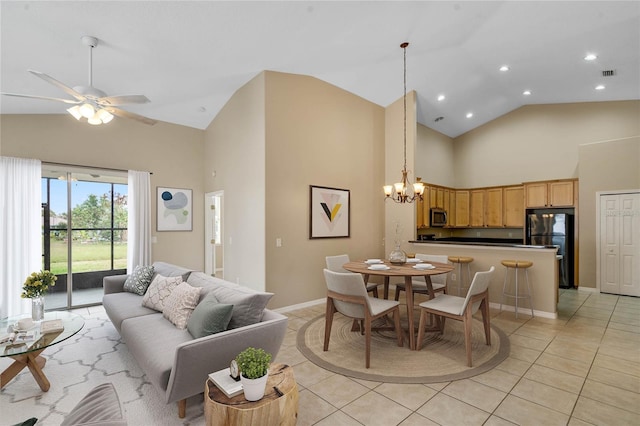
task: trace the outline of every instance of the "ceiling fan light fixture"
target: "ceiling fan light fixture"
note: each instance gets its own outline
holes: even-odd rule
[[[112,120],[114,116],[105,109],[101,109],[96,112],[96,116],[101,120],[103,124],[107,124],[108,123]]]
[[[93,117],[95,115],[95,111],[94,107],[90,104],[86,103],[84,103],[79,109],[80,114],[84,117],[88,119]]]
[[[95,125],[100,125],[102,124],[102,120],[99,118],[98,117],[96,113],[95,115],[90,118],[87,120],[88,124]]]
[[[77,105],[67,109],[67,113],[68,111],[76,120],[80,120],[83,117],[80,111],[80,107]]]

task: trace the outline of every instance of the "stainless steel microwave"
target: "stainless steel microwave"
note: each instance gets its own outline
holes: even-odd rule
[[[430,227],[444,227],[447,223],[447,212],[443,209],[435,208],[431,208],[430,213],[431,211],[430,218]]]

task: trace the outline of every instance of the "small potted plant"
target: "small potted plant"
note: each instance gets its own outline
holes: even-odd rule
[[[55,281],[57,280],[57,276],[47,270],[42,270],[38,272],[34,272],[29,276],[26,279],[23,285],[23,291],[21,295],[22,298],[29,298],[32,302],[32,319],[35,321],[41,321],[44,317],[44,296],[50,287],[55,286]]]
[[[272,356],[262,349],[257,349],[252,347],[248,347],[237,355],[236,360],[238,367],[240,371],[241,379],[245,397],[248,401],[258,401],[264,396],[268,374],[268,370]]]

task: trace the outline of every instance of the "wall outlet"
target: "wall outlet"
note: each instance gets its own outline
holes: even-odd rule
[[[456,275],[454,272],[452,275],[452,281],[456,281],[457,280]]]
[[[513,233],[511,232],[509,232],[508,235],[509,237],[513,237]]]
[[[282,247],[282,239],[280,238],[276,238],[276,247]]]
[[[477,237],[480,237],[481,236],[481,232],[478,231],[476,234]]]

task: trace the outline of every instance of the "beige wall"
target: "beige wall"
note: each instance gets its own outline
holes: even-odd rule
[[[276,293],[269,306],[280,307],[326,297],[326,287],[322,273],[326,255],[349,254],[352,259],[383,256],[384,206],[382,193],[384,162],[384,108],[312,77],[271,72],[266,72],[266,79],[266,241],[266,268],[267,290]],[[350,238],[309,239],[309,184],[350,190]],[[282,238],[282,247],[276,247],[276,238]]]
[[[151,171],[152,203],[152,234],[157,237],[157,243],[152,246],[154,260],[162,260],[197,269],[203,269],[203,208],[202,175],[203,131],[162,122],[149,126],[133,121],[115,118],[110,124],[96,127],[79,122],[67,114],[63,115],[0,115],[1,156],[35,158],[44,161],[128,170],[129,169]],[[156,186],[188,188],[193,190],[194,219],[192,232],[156,232]]]
[[[205,192],[224,191],[223,233],[224,241],[224,279],[262,291],[267,287],[265,277],[265,81],[265,74],[261,73],[237,91],[208,127],[205,133],[204,168],[205,182]]]
[[[422,125],[417,123],[417,138],[415,160],[415,175],[422,178],[423,181],[433,184],[449,187],[455,187],[456,178],[455,176],[454,139]]]
[[[579,175],[580,183],[579,192],[580,266],[580,286],[585,287],[596,287],[596,245],[597,191],[629,190],[640,190],[640,135],[631,138],[580,145],[579,150]]]
[[[640,101],[622,101],[618,102],[603,102],[525,106],[456,138],[455,143],[455,187],[476,187],[511,184],[528,181],[578,177],[578,147],[583,144],[640,135]]]

